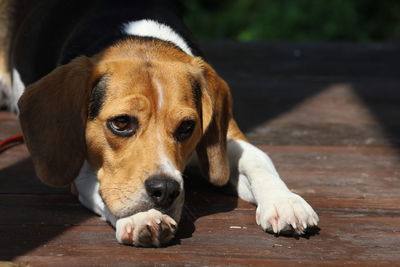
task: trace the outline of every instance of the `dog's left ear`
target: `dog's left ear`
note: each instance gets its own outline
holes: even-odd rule
[[[227,134],[229,123],[232,117],[232,102],[230,90],[227,84],[216,72],[211,66],[200,59],[196,57],[195,62],[202,70],[201,108],[202,118],[203,136],[196,149],[201,170],[204,176],[214,185],[223,186],[228,182],[229,176],[229,162],[227,156]]]
[[[67,64],[57,68],[43,78],[27,87],[18,104],[20,111],[19,119],[27,146],[31,154],[37,176],[43,182],[52,186],[63,186],[69,184],[76,178],[83,163],[86,151],[85,138],[85,130],[88,104],[91,91],[89,83],[92,67],[92,63],[89,58],[79,57]]]

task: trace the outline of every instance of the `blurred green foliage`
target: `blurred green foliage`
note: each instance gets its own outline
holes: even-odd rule
[[[342,40],[361,41],[400,40],[400,0],[177,0],[182,11],[186,24],[199,39],[229,39],[245,41],[252,40],[299,41],[338,41]]]

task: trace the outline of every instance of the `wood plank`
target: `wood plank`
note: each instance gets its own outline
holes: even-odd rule
[[[400,190],[400,156],[395,148],[360,146],[260,146],[260,148],[268,153],[276,165],[278,170],[291,189],[306,197],[329,198],[353,198],[364,199],[397,198]]]
[[[13,147],[0,154],[0,194],[8,193],[9,194],[27,194],[31,193],[42,194],[53,194],[57,193],[62,194],[69,194],[70,191],[69,187],[61,188],[55,188],[47,186],[40,182],[35,174],[32,162],[30,158],[29,153],[25,145],[20,145]]]
[[[343,261],[399,261],[400,257],[397,252],[400,233],[398,216],[367,218],[358,216],[329,216],[323,215],[321,219],[321,230],[318,235],[312,236],[307,239],[302,238],[298,239],[283,237],[277,237],[263,233],[254,223],[254,215],[240,216],[243,229],[231,229],[232,219],[240,217],[223,214],[216,214],[217,218],[203,217],[198,219],[195,223],[196,231],[177,240],[175,245],[157,250],[156,260],[171,262],[171,257],[181,263],[208,264],[210,259],[220,259],[220,264],[227,265],[229,261],[224,263],[224,258],[240,260],[242,258],[260,260],[266,259],[301,260],[313,259],[333,261],[339,258]],[[74,226],[70,227],[45,225],[41,226],[27,226],[22,227],[10,226],[1,228],[13,233],[11,239],[4,239],[0,242],[7,243],[6,249],[2,251],[2,256],[6,257],[21,248],[20,244],[22,240],[27,244],[40,240],[45,244],[25,253],[25,261],[29,255],[45,257],[52,256],[96,257],[101,263],[114,263],[116,258],[126,262],[137,260],[153,260],[155,250],[116,245],[113,232],[109,226]],[[42,240],[50,235],[52,240]],[[108,257],[111,252],[113,257]]]
[[[184,262],[185,265],[204,266],[341,266],[345,265],[354,266],[396,266],[397,262],[388,260],[378,261],[366,260],[368,261],[344,260],[305,259],[297,260],[258,258],[250,258],[244,257],[240,258],[218,257],[205,255],[201,256],[195,255],[188,255],[193,256],[190,261],[184,261],[180,255],[174,256],[161,256],[144,258],[140,257],[136,258],[113,257],[114,261],[110,259],[107,259],[96,266],[161,266],[166,265],[165,262],[170,262],[169,266],[182,266]],[[28,263],[34,266],[67,266],[64,262],[69,262],[74,266],[94,266],[90,263],[96,262],[97,258],[95,257],[86,257],[76,256],[72,257],[64,256],[47,256],[45,257],[22,257],[18,259],[18,262]]]
[[[113,260],[108,259],[94,266],[162,266],[166,265],[166,261],[171,263],[167,266],[180,266],[184,265],[191,266],[275,266],[344,266],[396,266],[397,262],[388,260],[380,261],[376,261],[334,260],[311,259],[303,260],[264,259],[252,258],[250,259],[245,257],[241,258],[217,257],[204,256],[198,257],[197,255],[189,261],[185,262],[180,255],[176,256],[175,255],[170,257],[166,256],[161,258],[155,257],[150,257],[150,260],[139,257],[134,259],[127,259],[124,257],[113,257]],[[48,256],[44,257],[22,257],[18,258],[18,262],[33,264],[31,266],[63,266],[66,262],[71,263],[72,266],[93,266],[91,263],[96,262],[97,258],[93,257]]]
[[[17,122],[17,116],[14,114],[9,112],[3,111],[0,110],[0,140],[22,133],[19,125]]]
[[[162,262],[172,256],[178,263],[209,264],[210,258],[215,259],[222,265],[242,263],[241,258],[250,255],[254,263],[268,262],[272,259],[281,259],[281,263],[295,261],[314,259],[333,261],[340,255],[341,261],[367,261],[372,260],[393,261],[400,260],[396,253],[400,238],[400,219],[398,207],[400,200],[368,200],[314,199],[310,201],[320,214],[320,233],[307,239],[297,239],[263,234],[254,221],[255,208],[247,203],[238,200],[236,209],[223,211],[210,205],[210,201],[218,200],[219,196],[206,196],[197,199],[197,206],[190,211],[191,216],[186,216],[175,244],[157,252],[157,261]],[[80,257],[95,257],[102,263],[112,264],[109,258],[104,259],[98,255],[114,254],[112,260],[121,257],[121,261],[126,263],[134,261],[143,263],[153,258],[153,250],[141,249],[120,246],[115,243],[113,230],[105,223],[78,205],[65,205],[65,202],[74,204],[73,199],[55,195],[56,196],[13,196],[13,198],[44,198],[40,201],[28,200],[24,206],[24,201],[15,201],[14,210],[23,210],[23,214],[17,214],[1,209],[4,214],[11,214],[14,218],[0,226],[0,258],[26,263],[46,261],[53,262],[55,255]],[[198,204],[204,197],[208,200],[207,205]],[[10,255],[26,255],[21,258],[10,258]],[[232,260],[224,263],[223,256]],[[186,257],[174,257],[182,254]],[[234,197],[222,196],[223,199]],[[24,208],[17,208],[19,204]],[[173,263],[170,258],[167,262]],[[48,201],[47,205],[41,204]]]
[[[81,206],[75,198],[56,195],[51,196],[7,195],[0,195],[0,216],[2,219],[0,225],[20,225],[18,224],[30,225],[104,225],[104,223],[90,211]],[[333,199],[326,198],[322,199],[307,199],[310,204],[317,210],[319,214],[348,214],[348,216],[396,216],[400,215],[400,199],[381,199],[377,200],[361,199]],[[192,195],[188,192],[185,211],[188,218],[193,219],[219,213],[223,213],[228,217],[227,213],[233,212],[232,217],[236,216],[235,212],[249,212],[254,218],[255,206],[239,199],[233,196],[214,193],[205,192],[201,194]]]

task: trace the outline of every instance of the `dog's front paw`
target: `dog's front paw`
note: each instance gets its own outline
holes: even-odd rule
[[[155,209],[152,209],[145,212],[140,212],[129,217],[119,219],[116,224],[116,237],[119,243],[137,246],[149,247],[153,246],[158,247],[170,241],[174,236],[177,226],[175,220]]]
[[[262,201],[259,204],[256,211],[256,218],[257,224],[261,226],[263,230],[269,232],[277,234],[280,233],[295,233],[300,235],[303,234],[308,227],[316,226],[319,220],[318,216],[312,208],[303,198],[296,194],[289,192],[284,193],[266,198]]]

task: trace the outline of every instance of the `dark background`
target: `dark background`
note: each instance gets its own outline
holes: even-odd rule
[[[258,40],[281,41],[354,41],[358,42],[400,40],[400,0],[394,0],[176,0],[188,27],[193,31],[195,36],[200,39],[225,39],[245,41]]]

